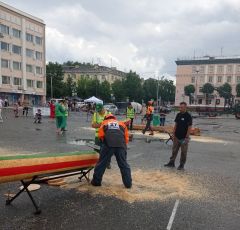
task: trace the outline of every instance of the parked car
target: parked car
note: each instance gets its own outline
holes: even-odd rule
[[[118,109],[116,105],[112,104],[106,104],[104,105],[104,109],[105,109],[113,114],[118,114]]]

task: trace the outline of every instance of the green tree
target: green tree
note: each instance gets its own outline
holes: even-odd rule
[[[232,88],[230,84],[229,83],[225,83],[225,84],[219,87],[218,88],[217,90],[220,97],[224,98],[224,107],[226,106],[227,102],[230,104],[230,100],[232,97]]]
[[[154,78],[150,78],[146,80],[145,80],[143,84],[143,98],[145,102],[146,102],[152,99],[156,100],[156,95],[158,84],[157,85],[157,80],[153,79]]]
[[[47,93],[47,97],[50,98],[51,96],[51,77],[52,79],[52,89],[53,97],[55,98],[59,98],[65,96],[65,94],[64,89],[65,89],[63,80],[64,76],[62,65],[57,63],[49,62],[46,67],[46,75]]]
[[[105,80],[105,81],[100,84],[99,87],[98,97],[101,99],[105,102],[110,102],[111,100],[111,86],[109,82]]]
[[[114,95],[115,99],[115,101],[119,102],[124,101],[126,100],[125,89],[124,91],[123,81],[119,80],[117,80],[113,82],[111,86],[113,95]]]
[[[174,102],[175,98],[175,86],[173,81],[171,80],[166,79],[162,78],[159,82],[159,97],[161,97],[161,100],[162,104],[165,104],[169,102]]]
[[[195,92],[195,86],[191,84],[184,87],[184,94],[189,97],[189,104],[193,104],[191,103],[192,101],[192,96]]]
[[[67,79],[67,80],[64,84],[64,92],[65,96],[67,96],[71,97],[72,96],[74,91],[75,91],[76,87],[76,83],[72,81],[74,80],[69,76]]]
[[[127,73],[126,77],[123,81],[123,85],[125,93],[125,94],[129,99],[129,101],[134,101],[141,102],[141,101],[143,98],[142,82],[139,76],[135,72],[129,71],[131,72]]]
[[[202,88],[202,91],[205,95],[206,104],[208,105],[209,101],[209,97],[212,93],[213,95],[214,90],[214,86],[210,83],[205,83]]]
[[[87,98],[87,94],[88,96],[86,89],[87,91],[87,80],[89,79],[85,78],[82,78],[78,80],[77,83],[76,88],[77,94],[80,98],[84,99]]]
[[[240,84],[239,82],[236,86],[236,89],[237,97],[240,97]]]

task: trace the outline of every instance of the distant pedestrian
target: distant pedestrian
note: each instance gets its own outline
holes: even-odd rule
[[[4,107],[8,107],[9,105],[8,100],[9,99],[5,98],[4,103]]]
[[[41,123],[42,118],[41,109],[38,109],[36,115],[35,113],[34,123]]]
[[[55,104],[55,110],[56,122],[57,130],[57,134],[60,135],[62,134],[62,130],[64,127],[64,122],[65,110],[63,104],[63,100],[60,100],[59,102]]]
[[[63,126],[62,131],[67,131],[67,119],[69,114],[69,110],[67,101],[64,101],[63,106],[64,110],[65,110],[63,118]]]
[[[165,126],[166,116],[167,115],[166,111],[162,106],[160,109],[160,126]]]
[[[23,105],[23,110],[22,114],[24,117],[24,114],[27,118],[29,109],[29,104],[27,100],[24,100]]]
[[[192,126],[192,117],[187,111],[187,105],[185,102],[181,102],[180,105],[179,109],[180,111],[176,116],[175,120],[175,124],[173,132],[174,140],[173,139],[172,155],[169,162],[163,166],[168,167],[175,167],[175,160],[178,154],[179,149],[181,148],[181,152],[180,163],[178,170],[183,170],[186,162],[188,147],[189,142],[190,138],[190,133]]]
[[[13,109],[15,118],[19,117],[19,105],[20,104],[16,103],[15,102],[14,107]]]
[[[133,121],[135,117],[136,119],[136,114],[135,110],[132,105],[133,104],[129,103],[127,108],[126,111],[126,118],[131,120],[130,123],[129,127],[128,127],[131,131],[133,128]]]
[[[49,104],[50,108],[50,118],[54,119],[55,117],[55,101],[53,100],[51,100]]]
[[[146,112],[146,117],[145,115],[147,122],[145,127],[142,131],[142,132],[144,135],[146,131],[150,130],[150,134],[148,135],[154,135],[153,128],[152,130],[151,123],[153,119],[154,107],[151,105],[153,105],[153,101],[149,101],[148,104]]]
[[[2,112],[3,105],[3,101],[0,97],[0,123],[3,123]]]

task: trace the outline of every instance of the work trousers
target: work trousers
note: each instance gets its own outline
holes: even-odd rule
[[[151,120],[149,119],[147,119],[147,122],[145,127],[143,131],[144,133],[149,130],[152,132],[153,132],[153,130],[151,126]]]
[[[170,157],[170,161],[174,163],[177,156],[180,148],[181,148],[181,151],[180,164],[184,165],[186,162],[188,147],[188,143],[182,143],[176,138],[174,138],[172,150],[172,156]]]
[[[101,185],[102,179],[103,176],[107,166],[113,155],[114,154],[116,158],[118,166],[120,170],[122,177],[123,184],[124,184],[126,188],[131,188],[132,184],[131,170],[126,158],[127,158],[127,153],[125,149],[126,148],[114,147],[108,147],[104,144],[101,149],[100,152],[100,157],[98,162],[95,167],[94,172],[93,179],[93,183]]]
[[[133,128],[133,122],[134,118],[130,118],[130,120],[129,129],[132,130]]]

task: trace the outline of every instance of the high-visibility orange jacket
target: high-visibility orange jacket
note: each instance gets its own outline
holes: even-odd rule
[[[121,147],[126,148],[126,144],[128,144],[129,140],[128,130],[126,126],[123,122],[118,121],[114,119],[109,119],[103,121],[100,128],[99,129],[98,137],[109,147]]]
[[[154,107],[152,106],[148,106],[147,109],[146,114],[149,115],[153,113],[154,109]]]

